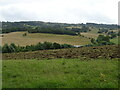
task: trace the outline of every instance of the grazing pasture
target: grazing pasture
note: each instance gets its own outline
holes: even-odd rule
[[[97,38],[99,34],[91,33],[88,32],[86,33],[85,34],[84,32],[80,34],[88,38],[95,38],[96,39]]]
[[[118,88],[118,82],[119,78],[118,69],[118,60],[116,59],[110,59],[112,60],[104,59],[93,59],[89,60],[89,59],[84,61],[79,59],[62,59],[44,60],[31,59],[27,60],[27,59],[22,60],[18,59],[19,60],[3,60],[3,66],[2,64],[3,72],[3,81],[3,88]]]
[[[60,44],[64,44],[79,45],[84,45],[92,43],[90,41],[90,39],[79,36],[64,35],[51,34],[37,33],[27,33],[27,34],[25,37],[24,34],[25,33],[27,32],[11,32],[13,33],[4,34],[4,36],[2,38],[2,44],[4,45],[6,43],[10,44],[11,43],[16,43],[14,44],[22,46],[36,44],[39,42],[46,42],[44,41],[52,42],[56,42]]]

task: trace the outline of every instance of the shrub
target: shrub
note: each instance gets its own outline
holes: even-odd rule
[[[2,52],[5,53],[10,53],[11,51],[11,50],[8,44],[5,44],[2,48]]]
[[[50,42],[45,42],[43,43],[44,49],[53,49],[54,47],[52,43]]]
[[[27,33],[24,33],[23,36],[27,36]]]
[[[61,47],[61,45],[57,43],[53,43],[54,50],[55,49],[60,49]]]
[[[61,48],[72,48],[74,46],[67,44],[63,44],[62,43]]]

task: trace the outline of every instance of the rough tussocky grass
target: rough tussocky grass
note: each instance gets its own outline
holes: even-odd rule
[[[35,60],[3,60],[3,88],[118,88],[118,77],[119,79],[118,72],[118,60],[114,59],[110,60],[105,59],[103,60],[100,59],[88,60],[83,61],[78,59],[63,59],[45,60],[37,60],[33,59]]]

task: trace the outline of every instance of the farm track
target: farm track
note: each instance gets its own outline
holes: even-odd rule
[[[27,52],[11,53],[6,53],[2,54],[2,56],[3,60],[18,59],[37,59],[39,60],[44,59],[42,60],[47,59],[63,58],[80,58],[82,60],[88,59],[93,58],[91,59],[95,58],[93,59],[100,58],[104,58],[109,59],[116,58],[120,58],[120,56],[118,52],[120,52],[117,50],[119,50],[117,45],[106,45],[108,46],[104,46],[90,47],[74,48],[65,49],[55,50],[45,50],[37,51]]]

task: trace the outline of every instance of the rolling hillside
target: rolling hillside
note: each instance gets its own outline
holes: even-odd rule
[[[102,29],[106,28],[109,30],[116,30],[117,33],[116,27],[117,29],[117,25],[95,24],[96,23],[76,24],[54,23],[34,21],[32,22],[4,22],[3,24],[3,28],[4,34],[3,32],[0,38],[2,38],[2,44],[4,45],[4,49],[10,51],[10,49],[15,51],[14,52],[10,52],[2,53],[2,70],[3,68],[2,76],[3,74],[2,81],[2,87],[5,88],[118,88],[119,83],[118,82],[120,78],[119,76],[118,63],[118,58],[120,58],[120,56],[118,52],[119,48],[118,45],[105,45],[105,44],[101,46],[91,46],[86,44],[91,44],[91,38],[97,39],[98,35],[99,35],[98,31],[99,31],[101,27]],[[31,51],[31,49],[27,52],[16,52],[15,48],[16,49],[22,49],[20,48],[16,48],[15,45],[20,45],[24,50],[25,48],[21,46],[32,45],[30,46],[35,45],[39,42],[46,42],[44,41],[51,42],[55,42],[60,44],[81,45],[87,45],[84,47],[59,49],[53,48],[49,50],[43,49],[36,49],[39,51]],[[55,34],[53,31],[51,34],[47,32],[45,33],[38,32],[40,28],[42,31],[47,30],[45,31],[50,30],[52,31],[53,29],[60,28],[57,30],[62,30],[61,27],[65,29],[66,31],[69,30],[73,31],[76,35],[64,34]],[[117,43],[118,38],[114,38],[110,41]],[[15,43],[10,46],[7,45],[7,44]],[[28,32],[30,30],[34,31],[32,33]],[[84,31],[85,27],[86,28],[88,29]],[[41,29],[41,28],[41,27],[45,29]],[[81,35],[77,34],[81,33]],[[3,44],[8,43],[5,45]],[[38,47],[40,47],[39,44]]]
[[[2,44],[4,45],[6,43],[10,44],[11,43],[16,43],[14,44],[22,46],[36,44],[39,42],[49,41],[50,42],[56,42],[61,44],[65,44],[78,45],[85,45],[90,43],[90,39],[78,36],[63,35],[51,34],[37,33],[32,33],[34,34],[27,33],[27,36],[23,36],[23,34],[26,32],[11,32],[13,33],[4,34],[4,36],[2,38]]]

